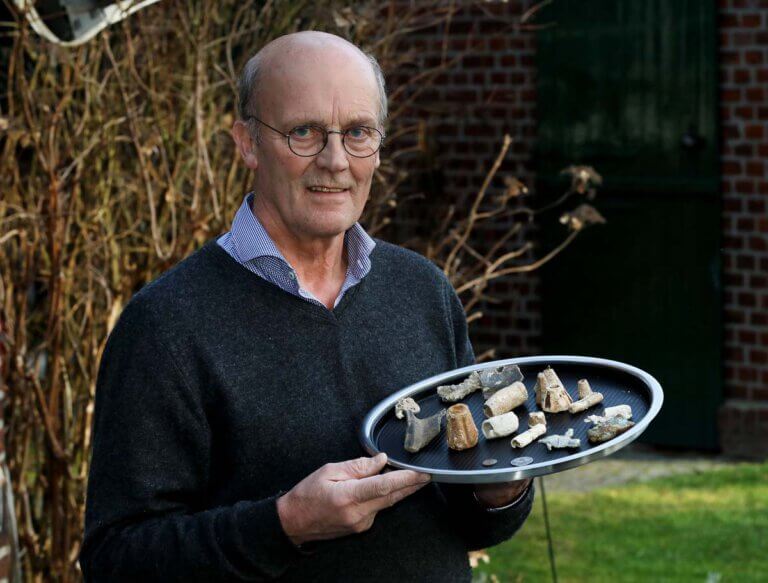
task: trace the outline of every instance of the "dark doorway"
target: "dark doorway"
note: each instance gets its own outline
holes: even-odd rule
[[[696,0],[589,0],[557,0],[542,11],[541,19],[557,25],[538,33],[538,191],[544,201],[562,193],[568,183],[558,173],[567,164],[592,165],[605,177],[595,204],[609,223],[586,230],[564,253],[543,270],[543,343],[546,353],[589,355],[617,359],[647,370],[659,380],[665,390],[665,404],[660,414],[643,437],[649,443],[707,449],[717,448],[716,411],[722,401],[719,160],[717,144],[717,80],[715,4]],[[543,233],[543,245],[551,244],[556,237]]]

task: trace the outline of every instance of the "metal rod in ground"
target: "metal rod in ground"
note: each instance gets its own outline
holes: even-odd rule
[[[550,525],[549,520],[547,503],[543,477],[538,478],[541,494],[546,532],[547,536],[549,556],[553,583],[557,583],[558,579],[553,545]]]

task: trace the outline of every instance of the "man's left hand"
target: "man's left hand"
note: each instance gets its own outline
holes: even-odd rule
[[[475,494],[480,502],[490,508],[502,507],[508,505],[521,495],[530,484],[531,480],[524,480],[494,484],[479,484],[475,486]]]

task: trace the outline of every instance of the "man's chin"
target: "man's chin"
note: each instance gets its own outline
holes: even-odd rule
[[[305,226],[304,231],[310,237],[321,239],[331,239],[337,236],[342,235],[350,228],[354,225],[357,219],[352,217],[347,216],[345,217],[325,217],[321,220],[315,220]]]

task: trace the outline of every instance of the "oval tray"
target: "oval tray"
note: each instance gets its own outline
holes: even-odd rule
[[[649,374],[633,366],[612,360],[577,356],[535,356],[493,361],[461,368],[434,376],[397,391],[376,405],[365,418],[359,431],[359,438],[365,450],[372,456],[385,451],[390,466],[429,473],[435,482],[468,483],[490,483],[512,481],[559,472],[606,456],[631,443],[647,428],[662,406],[663,392],[659,383]],[[419,417],[427,417],[452,404],[442,402],[435,391],[438,386],[462,382],[472,371],[517,363],[524,376],[523,382],[528,390],[528,401],[514,410],[520,420],[520,430],[507,437],[487,441],[479,430],[484,417],[482,391],[477,391],[460,401],[469,406],[479,432],[478,445],[468,450],[458,452],[448,449],[445,438],[445,421],[440,435],[418,453],[412,454],[403,449],[406,421],[395,418],[394,409],[395,402],[404,397],[413,397],[421,407]],[[578,379],[587,378],[593,391],[604,393],[604,402],[579,413],[547,413],[547,435],[563,434],[570,428],[574,429],[574,437],[582,439],[580,449],[548,449],[537,441],[521,449],[513,449],[509,443],[513,437],[528,428],[528,413],[540,410],[535,403],[534,388],[537,374],[548,366],[554,369],[573,399],[578,400],[576,388]],[[622,404],[631,405],[635,427],[607,442],[592,445],[587,438],[587,430],[594,425],[583,421],[588,415],[602,414],[603,408]],[[528,456],[533,460],[522,466],[511,465],[511,460]],[[490,457],[499,461],[492,467],[484,467],[481,463]]]

